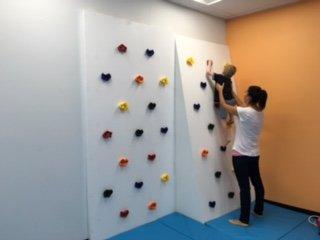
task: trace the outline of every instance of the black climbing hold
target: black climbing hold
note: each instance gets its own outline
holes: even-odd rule
[[[193,107],[197,112],[200,108],[200,104],[199,103],[195,103],[193,106]]]
[[[209,206],[210,208],[214,208],[216,204],[216,202],[214,201],[209,201]]]
[[[215,125],[211,123],[209,124],[208,125],[208,130],[212,131],[214,129]]]
[[[162,134],[166,134],[168,131],[168,127],[161,127],[160,131]]]
[[[225,152],[227,148],[226,146],[220,146],[220,150],[223,152]]]
[[[109,73],[106,74],[104,73],[101,74],[101,79],[105,82],[109,81],[111,78],[111,74]]]
[[[152,57],[154,54],[154,50],[150,49],[146,49],[145,53],[148,57]]]
[[[205,89],[207,85],[207,83],[205,82],[200,82],[200,87],[203,89]]]
[[[105,198],[109,198],[113,193],[113,190],[111,189],[106,189],[103,193],[103,197]]]
[[[148,109],[150,110],[154,110],[156,106],[156,103],[150,102],[148,105]]]
[[[142,188],[143,184],[143,182],[135,182],[135,188],[139,189]]]
[[[228,198],[232,199],[233,197],[234,199],[234,194],[235,196],[234,192],[229,192],[228,194]]]
[[[142,136],[144,131],[142,129],[138,129],[135,131],[135,135],[138,137]]]
[[[220,178],[222,174],[220,171],[216,171],[215,173],[215,177],[218,178]]]

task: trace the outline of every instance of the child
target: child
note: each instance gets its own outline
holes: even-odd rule
[[[213,60],[207,60],[206,75],[209,84],[214,92],[214,105],[217,109],[217,112],[223,126],[226,130],[226,141],[224,145],[223,145],[221,149],[225,149],[227,145],[231,142],[231,126],[234,121],[233,116],[229,114],[224,108],[220,107],[219,95],[214,85],[212,80],[221,85],[225,84],[224,85],[223,94],[227,104],[232,105],[236,105],[236,101],[234,98],[233,93],[232,82],[231,78],[236,72],[236,67],[230,64],[226,64],[224,67],[223,73],[221,74],[214,73],[213,68]]]

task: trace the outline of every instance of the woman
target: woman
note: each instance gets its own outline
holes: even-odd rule
[[[240,190],[241,214],[238,220],[230,220],[230,223],[236,225],[245,227],[249,226],[250,210],[251,197],[250,196],[250,180],[255,190],[256,199],[253,214],[261,217],[263,214],[264,189],[259,170],[259,136],[262,128],[264,115],[263,111],[266,105],[267,97],[267,92],[264,90],[257,86],[250,86],[247,91],[243,103],[233,91],[233,94],[238,106],[227,105],[223,95],[223,85],[215,84],[218,91],[221,105],[230,114],[237,116],[238,120],[236,124],[236,133],[232,152],[234,169]]]

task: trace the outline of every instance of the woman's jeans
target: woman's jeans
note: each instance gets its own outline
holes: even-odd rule
[[[241,212],[239,220],[244,223],[249,223],[251,198],[250,193],[250,185],[249,178],[255,190],[256,199],[254,208],[254,212],[261,215],[263,214],[264,202],[264,187],[261,178],[259,168],[259,156],[255,157],[247,156],[241,155],[243,156],[233,156],[233,165],[236,177],[239,185],[240,191]]]

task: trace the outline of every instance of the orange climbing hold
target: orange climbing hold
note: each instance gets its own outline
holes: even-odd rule
[[[127,167],[127,166],[129,162],[130,161],[126,158],[121,158],[119,161],[119,166],[122,168]]]
[[[157,209],[157,203],[153,201],[151,201],[148,205],[148,209],[151,211],[153,211]]]
[[[207,158],[209,153],[210,152],[206,149],[203,149],[201,153],[202,158]]]
[[[142,75],[138,75],[137,77],[136,75],[135,81],[137,85],[140,85],[144,83],[144,79]]]

